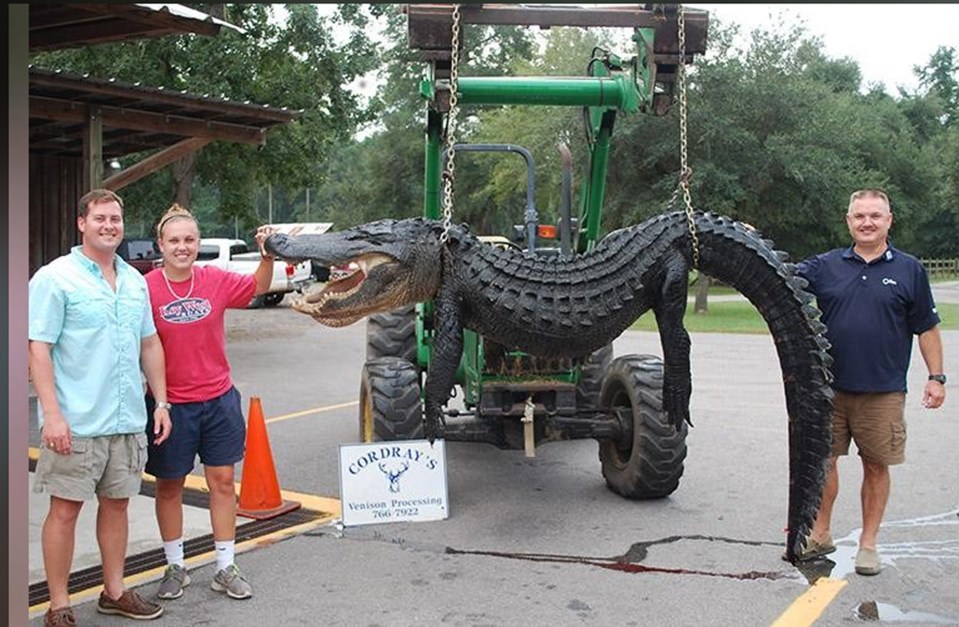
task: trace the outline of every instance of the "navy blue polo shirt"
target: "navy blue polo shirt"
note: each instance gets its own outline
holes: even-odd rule
[[[810,282],[809,289],[816,297],[823,321],[829,327],[826,335],[831,344],[830,354],[833,358],[834,389],[850,392],[906,392],[906,375],[910,362],[914,335],[923,333],[940,322],[925,269],[916,258],[890,246],[884,254],[867,264],[851,247],[833,250],[808,258],[798,264],[799,273]]]

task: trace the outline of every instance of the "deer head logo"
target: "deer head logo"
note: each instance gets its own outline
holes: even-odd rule
[[[379,464],[379,468],[390,481],[389,488],[390,492],[395,493],[400,492],[399,479],[401,476],[409,467],[409,462],[403,462],[401,468],[397,470],[390,470],[384,461]]]

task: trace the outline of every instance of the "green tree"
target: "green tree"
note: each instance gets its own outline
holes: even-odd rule
[[[328,186],[320,192],[329,216],[339,228],[365,221],[388,217],[409,217],[423,214],[424,149],[427,103],[419,94],[418,89],[427,67],[416,51],[409,48],[406,38],[406,17],[393,11],[387,21],[380,91],[373,98],[376,118],[356,145],[339,145],[328,169]],[[509,63],[532,56],[533,50],[529,32],[521,27],[465,25],[463,35],[466,51],[461,72],[465,75],[500,75],[509,73]],[[490,205],[473,189],[488,178],[488,167],[480,160],[457,157],[454,221],[480,225]],[[458,141],[472,141],[479,120],[472,112],[462,115]]]
[[[257,191],[270,183],[295,190],[322,183],[326,160],[338,143],[348,142],[357,126],[369,121],[370,113],[346,85],[378,64],[377,49],[367,33],[370,19],[386,10],[384,5],[338,5],[338,11],[329,19],[318,14],[316,5],[219,4],[194,6],[240,27],[243,33],[224,28],[216,38],[185,35],[39,54],[32,61],[42,66],[126,81],[290,109],[301,112],[295,122],[271,130],[266,146],[258,147],[218,141],[165,171],[163,176],[150,177],[123,190],[125,195],[136,199],[144,211],[158,214],[174,199],[191,206],[195,178],[218,191],[215,197],[220,218],[227,223],[238,220],[246,233],[255,226],[254,198]],[[334,26],[346,32],[347,42],[341,45],[335,38]],[[282,6],[285,20],[276,10]]]

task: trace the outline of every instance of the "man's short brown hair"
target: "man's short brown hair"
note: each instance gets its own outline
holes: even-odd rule
[[[79,216],[84,218],[88,215],[91,205],[112,201],[116,201],[119,205],[122,211],[124,206],[121,197],[111,190],[102,188],[92,190],[82,196],[79,202]]]

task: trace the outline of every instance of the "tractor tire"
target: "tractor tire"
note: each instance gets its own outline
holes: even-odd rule
[[[631,418],[632,436],[619,441],[599,440],[599,456],[607,486],[613,491],[629,499],[652,499],[666,497],[676,490],[684,470],[684,461],[687,453],[686,440],[688,427],[684,422],[678,430],[667,418],[662,408],[663,362],[659,357],[649,355],[628,355],[614,359],[610,364],[599,396],[603,411],[615,416],[621,412]]]
[[[609,365],[613,358],[613,348],[611,344],[603,347],[592,353],[581,367],[579,380],[576,391],[577,405],[577,410],[598,410],[600,406],[600,396],[602,383]]]
[[[372,315],[368,317],[367,326],[367,361],[383,357],[394,357],[405,360],[413,364],[417,363],[416,315],[414,304],[387,312]]]
[[[419,371],[412,363],[395,357],[383,357],[367,361],[364,365],[361,378],[359,424],[359,437],[362,442],[386,441],[419,439],[423,437],[423,416],[421,404]]]

